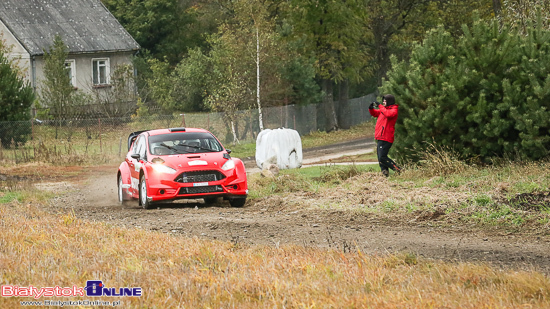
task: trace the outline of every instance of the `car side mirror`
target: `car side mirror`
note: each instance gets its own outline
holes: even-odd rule
[[[231,154],[232,151],[230,149],[226,149],[227,153],[230,154]]]
[[[139,154],[133,154],[130,156],[134,159],[139,160],[140,156]]]

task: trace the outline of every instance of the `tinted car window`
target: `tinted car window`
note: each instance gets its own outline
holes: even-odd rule
[[[134,142],[132,152],[134,154],[139,154],[140,148],[140,142],[143,138],[142,136],[138,136],[138,138]]]
[[[197,133],[177,132],[179,133],[174,133],[151,136],[149,138],[149,146],[150,150],[153,155],[164,155],[177,154],[194,153],[217,152],[223,151],[223,147],[221,145],[213,135],[209,133]]]
[[[145,137],[142,136],[139,140],[138,143],[140,158],[146,160],[146,146]]]

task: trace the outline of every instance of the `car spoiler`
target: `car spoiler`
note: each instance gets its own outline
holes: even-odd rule
[[[130,133],[129,137],[128,138],[128,151],[130,150],[131,146],[139,134],[140,134],[149,130],[143,130],[141,131],[137,131]]]

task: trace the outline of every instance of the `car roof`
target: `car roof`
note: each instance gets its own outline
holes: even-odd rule
[[[160,135],[174,133],[180,132],[191,133],[210,133],[210,132],[204,129],[196,128],[169,128],[165,129],[158,129],[146,131],[147,132],[148,132],[150,136]]]

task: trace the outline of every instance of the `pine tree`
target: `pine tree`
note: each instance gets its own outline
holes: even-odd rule
[[[50,112],[57,118],[65,117],[69,118],[73,116],[72,111],[72,96],[74,92],[74,88],[66,71],[65,62],[68,56],[68,48],[58,34],[54,39],[53,44],[48,51],[44,50],[44,79],[41,85],[41,101],[43,105],[50,108]]]
[[[32,87],[18,74],[18,70],[6,56],[6,48],[0,39],[0,136],[3,147],[8,147],[12,144],[12,140],[18,145],[26,142],[31,131],[30,117],[30,109],[35,97]],[[9,121],[13,123],[1,123],[5,121]]]
[[[409,62],[394,62],[394,67],[382,87],[382,93],[394,93],[398,99],[400,114],[396,131],[396,148],[400,155],[418,160],[418,150],[426,149],[429,143],[453,148],[465,158],[479,158],[485,161],[492,157],[511,154],[530,159],[538,159],[548,156],[550,147],[550,78],[547,73],[550,60],[550,32],[540,26],[532,27],[527,36],[520,35],[517,29],[500,27],[497,21],[484,21],[476,20],[470,28],[463,27],[464,36],[455,39],[441,27],[430,31],[423,42],[415,46]]]

